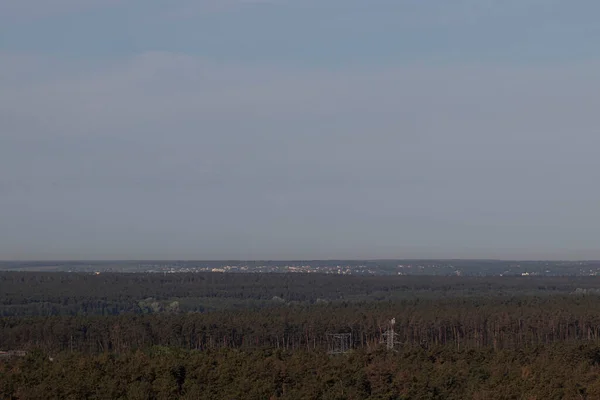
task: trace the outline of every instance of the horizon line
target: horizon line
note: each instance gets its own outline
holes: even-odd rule
[[[284,262],[299,261],[398,261],[492,261],[515,262],[600,262],[600,259],[560,259],[528,258],[519,259],[517,258],[462,258],[452,257],[448,258],[440,257],[426,258],[428,257],[414,258],[391,258],[386,258],[262,258],[250,259],[232,258],[198,259],[194,258],[190,259],[180,259],[176,258],[170,259],[157,258],[123,259],[21,259],[0,259],[0,263],[25,263],[54,262],[54,263],[63,262],[148,262],[152,261],[157,262],[259,262],[263,261],[267,262],[276,261]]]

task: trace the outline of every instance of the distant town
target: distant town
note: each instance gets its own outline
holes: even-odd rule
[[[203,272],[226,273],[307,273],[350,275],[421,275],[444,276],[594,276],[600,274],[600,261],[514,261],[492,260],[319,260],[275,261],[236,261],[67,261],[36,261],[32,262],[16,261],[0,261],[0,270],[27,271],[52,271],[90,273],[114,272],[131,273],[192,273]]]

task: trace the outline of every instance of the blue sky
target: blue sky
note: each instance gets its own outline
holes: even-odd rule
[[[600,163],[597,159],[600,96],[598,3],[590,1],[529,0],[391,1],[242,1],[236,0],[172,1],[20,0],[0,3],[0,259],[81,258],[379,258],[400,257],[600,258],[595,240],[600,232],[600,191],[593,186]]]
[[[364,1],[360,0],[252,1],[221,0],[183,1],[47,1],[23,0],[20,5],[11,5],[8,0],[2,7],[2,49],[8,52],[31,52],[64,57],[104,59],[157,50],[193,54],[222,61],[243,62],[276,62],[306,65],[342,65],[346,63],[375,64],[424,60],[434,62],[491,61],[515,63],[542,61],[570,61],[595,57],[596,42],[600,31],[595,19],[600,7],[596,2],[584,0],[571,2],[552,0],[464,0],[449,2],[437,0]]]

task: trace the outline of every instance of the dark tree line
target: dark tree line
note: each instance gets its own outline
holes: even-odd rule
[[[0,319],[0,348],[13,349],[41,348],[47,351],[120,352],[160,345],[190,350],[202,350],[223,348],[246,349],[266,348],[320,350],[327,348],[327,333],[352,332],[352,346],[372,348],[378,344],[390,318],[396,318],[395,330],[404,346],[451,346],[457,349],[494,348],[523,348],[559,342],[583,342],[600,343],[600,299],[595,296],[571,296],[504,298],[482,298],[478,297],[430,300],[407,300],[399,302],[380,302],[350,303],[304,306],[300,305],[272,307],[259,310],[247,309],[200,313],[99,316],[9,317]]]
[[[208,273],[168,274],[131,274],[103,273],[99,275],[75,273],[48,273],[0,272],[0,316],[103,315],[112,315],[147,312],[139,303],[151,298],[164,306],[167,302],[177,300],[181,311],[207,311],[249,306],[253,308],[271,306],[274,298],[289,302],[309,304],[325,301],[373,301],[466,296],[510,296],[564,294],[581,289],[591,290],[600,288],[600,278],[593,277],[579,278],[544,277],[437,277],[415,276],[344,276],[309,274],[230,274]]]

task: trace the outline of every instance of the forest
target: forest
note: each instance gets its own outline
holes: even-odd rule
[[[19,356],[0,353],[0,398],[13,399],[58,398],[86,399],[202,399],[565,399],[600,398],[600,279],[595,277],[499,277],[347,276],[308,274],[242,274],[198,273],[182,274],[116,273],[0,272],[0,351],[25,351]],[[348,351],[331,355],[335,342],[332,335],[347,333]],[[383,343],[393,317],[395,321],[393,349]]]

